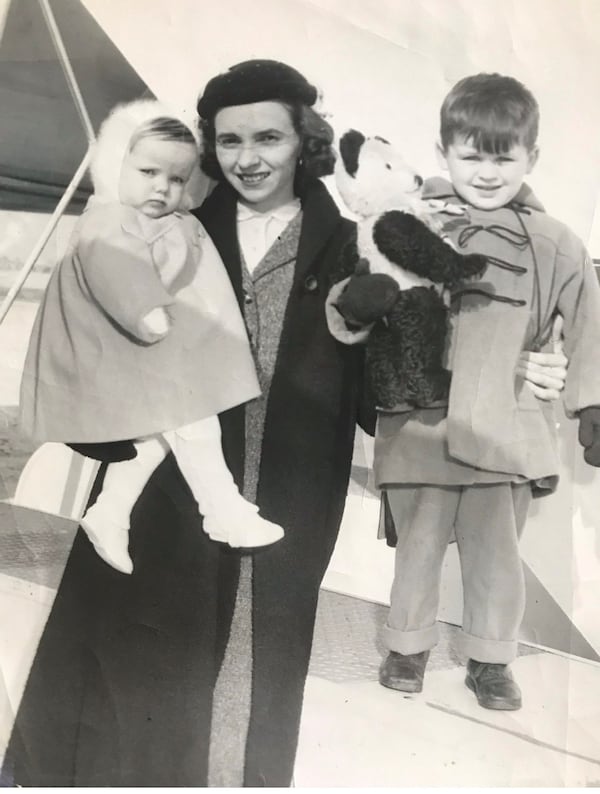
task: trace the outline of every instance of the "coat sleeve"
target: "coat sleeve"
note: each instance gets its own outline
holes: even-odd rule
[[[362,347],[355,350],[359,356],[358,401],[357,422],[364,432],[373,437],[375,436],[377,418],[376,401],[371,388],[368,375],[366,369],[365,352],[365,348]]]
[[[124,230],[115,213],[100,214],[95,214],[81,229],[77,247],[77,257],[84,280],[92,296],[102,308],[120,327],[140,341],[150,343],[157,340],[156,336],[145,329],[141,321],[151,310],[161,307],[166,307],[173,303],[173,298],[163,286],[152,261],[149,244],[144,239]]]
[[[566,415],[572,418],[583,408],[594,405],[600,405],[600,287],[592,262],[582,243],[571,235],[571,239],[566,249],[559,249],[558,257],[564,259],[563,264],[567,277],[559,295],[557,307],[564,320],[563,333],[565,341],[564,350],[569,360],[566,383],[563,396]]]
[[[376,414],[375,399],[371,391],[366,371],[365,350],[364,344],[368,339],[372,324],[357,330],[349,330],[342,316],[335,306],[335,302],[351,278],[347,278],[331,287],[325,303],[326,318],[329,331],[334,338],[346,345],[356,345],[354,354],[358,357],[357,375],[358,381],[357,385],[358,393],[357,421],[362,430],[371,436],[375,436],[376,420]]]

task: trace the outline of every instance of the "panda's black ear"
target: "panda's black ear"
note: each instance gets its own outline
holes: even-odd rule
[[[366,139],[362,133],[354,129],[350,129],[340,138],[339,146],[341,157],[346,171],[349,175],[354,177],[358,169],[358,160],[360,150]]]

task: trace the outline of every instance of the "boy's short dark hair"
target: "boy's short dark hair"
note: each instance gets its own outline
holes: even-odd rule
[[[453,87],[442,104],[440,133],[442,146],[445,151],[458,137],[465,139],[479,150],[492,154],[504,153],[516,145],[523,145],[529,150],[533,149],[537,139],[539,120],[539,106],[533,95],[524,85],[514,78],[494,73],[490,74],[482,73],[464,78]]]

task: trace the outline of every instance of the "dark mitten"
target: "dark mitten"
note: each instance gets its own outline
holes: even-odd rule
[[[462,256],[462,270],[464,279],[476,279],[481,278],[488,265],[487,257],[477,254],[467,254]]]
[[[583,409],[579,412],[579,442],[584,448],[584,458],[587,463],[596,467],[600,467],[600,406],[590,406]]]
[[[397,298],[399,287],[395,280],[389,276],[382,274],[361,274],[352,277],[336,303],[336,307],[347,322],[360,326],[372,323],[386,315],[392,308]]]
[[[119,462],[133,459],[137,456],[137,452],[132,441],[120,441],[114,442],[80,444],[74,443],[67,445],[73,450],[86,457],[105,463]]]

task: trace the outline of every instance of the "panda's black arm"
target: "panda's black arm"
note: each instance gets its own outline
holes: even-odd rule
[[[379,251],[393,263],[412,273],[450,287],[469,277],[480,275],[486,267],[486,258],[476,254],[464,256],[458,253],[420,220],[411,214],[396,210],[383,213],[373,227],[373,239]]]
[[[360,258],[358,250],[356,237],[354,234],[344,245],[340,252],[338,260],[330,275],[330,287],[339,282],[355,274]]]

